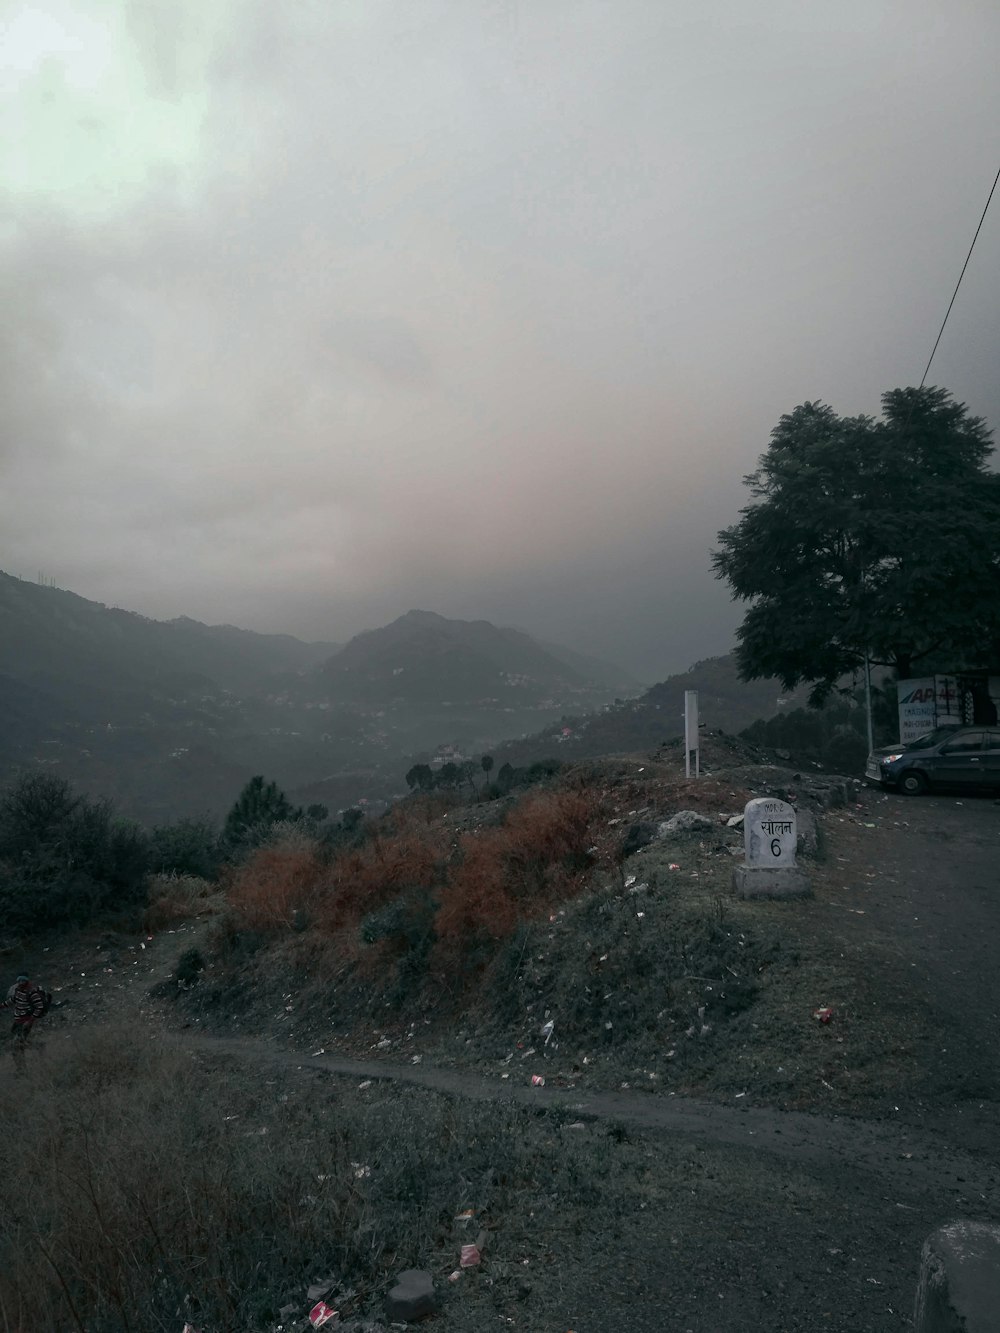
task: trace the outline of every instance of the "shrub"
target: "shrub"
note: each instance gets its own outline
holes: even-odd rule
[[[143,898],[149,861],[149,839],[139,825],[117,818],[109,801],[90,801],[74,794],[69,783],[50,774],[25,773],[0,794],[0,905],[10,927],[20,931],[83,922],[99,910],[132,905]]]
[[[228,875],[227,896],[230,907],[243,928],[253,931],[264,931],[293,927],[296,912],[310,911],[324,877],[324,868],[315,843],[296,838],[258,848]]]
[[[484,940],[498,940],[509,934],[517,923],[578,892],[591,859],[586,850],[590,823],[599,815],[599,800],[587,791],[568,791],[529,795],[510,810],[504,825],[461,838],[461,856],[441,891],[436,930],[443,940],[481,944]]]
[[[216,878],[222,858],[218,835],[214,826],[208,821],[190,818],[183,818],[173,823],[155,827],[150,834],[150,871],[155,874],[173,874],[198,877],[204,881]]]
[[[207,881],[191,875],[162,874],[153,876],[149,882],[147,903],[143,916],[143,925],[149,931],[158,931],[175,922],[187,920],[206,911],[214,886]]]
[[[435,957],[441,975],[454,964],[474,970],[492,958],[498,945],[523,922],[537,917],[580,890],[593,859],[589,849],[591,826],[601,815],[600,799],[588,789],[534,792],[507,810],[505,823],[455,835],[446,823],[423,824],[424,810],[410,811],[408,802],[372,827],[364,844],[332,850],[329,860],[316,842],[287,841],[258,849],[229,873],[227,939],[234,943],[241,933],[271,933],[308,925],[340,941],[334,946],[344,958],[351,953],[349,938],[363,942],[381,964],[391,964],[396,998],[413,989]]]

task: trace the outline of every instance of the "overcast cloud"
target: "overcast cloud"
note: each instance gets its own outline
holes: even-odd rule
[[[742,484],[780,414],[811,398],[847,413],[876,412],[882,390],[919,381],[998,162],[1000,11],[994,0],[837,0],[406,0],[7,0],[3,8],[0,416],[0,568],[158,617],[181,615],[338,641],[414,607],[514,625],[617,660],[650,681],[730,646],[739,614],[708,569],[715,534],[746,500]],[[1000,201],[995,199],[929,378],[1000,426]]]

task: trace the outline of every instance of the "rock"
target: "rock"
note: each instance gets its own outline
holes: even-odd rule
[[[914,1325],[916,1333],[989,1333],[997,1327],[997,1311],[1000,1307],[1000,1226],[983,1222],[955,1221],[938,1229],[924,1242],[915,1308]]]
[[[782,749],[776,749],[774,753],[780,759],[787,762],[791,760],[791,753]]]
[[[818,854],[819,842],[818,826],[815,815],[809,810],[797,810],[797,853],[804,856],[814,857]]]
[[[386,1300],[386,1316],[391,1321],[413,1321],[418,1320],[434,1312],[437,1307],[432,1275],[428,1271],[411,1269],[403,1272],[399,1275],[396,1286],[391,1289]]]
[[[654,841],[657,835],[657,829],[655,825],[646,821],[638,821],[630,826],[626,832],[622,847],[622,858],[629,857]]]
[[[702,831],[709,830],[714,827],[712,819],[691,810],[682,810],[663,823],[659,825],[658,834],[662,837],[677,832]]]

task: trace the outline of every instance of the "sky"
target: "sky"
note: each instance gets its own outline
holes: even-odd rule
[[[729,648],[742,613],[709,569],[715,538],[748,499],[744,484],[779,417],[807,399],[877,415],[882,391],[919,382],[1000,160],[1000,6],[989,0],[295,0],[0,0],[0,569],[161,619],[179,615],[338,642],[414,608],[513,626],[616,661],[648,683]],[[1000,199],[994,199],[928,378],[1000,427]]]

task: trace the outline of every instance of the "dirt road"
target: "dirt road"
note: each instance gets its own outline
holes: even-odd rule
[[[879,973],[872,988],[883,1004],[899,1003],[912,1008],[916,1028],[941,1035],[940,1044],[928,1060],[930,1072],[920,1098],[902,1103],[897,1111],[887,1099],[884,1113],[900,1120],[937,1129],[953,1142],[990,1151],[995,1147],[1000,1084],[1000,805],[988,797],[963,795],[909,798],[867,790],[860,794],[861,809],[827,816],[829,857],[814,873],[818,895],[841,912],[838,928],[846,921],[870,940],[878,939]]]

